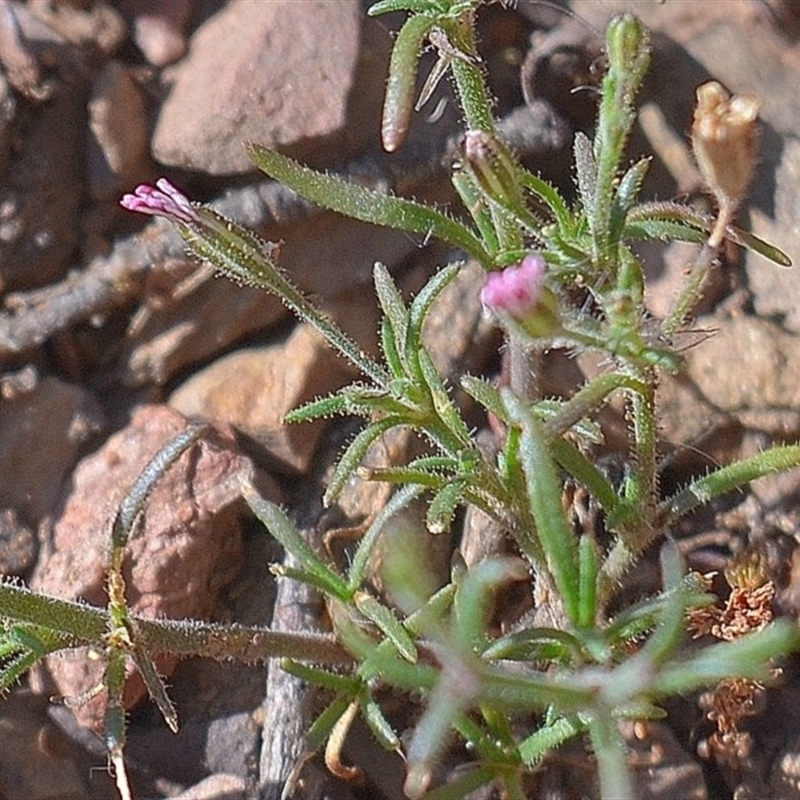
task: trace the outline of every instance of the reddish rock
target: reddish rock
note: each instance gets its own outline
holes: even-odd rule
[[[240,567],[242,548],[238,518],[241,512],[239,481],[253,476],[252,462],[238,453],[231,439],[216,433],[207,436],[180,458],[155,486],[137,531],[130,540],[124,571],[127,585],[127,598],[133,613],[149,618],[207,618],[212,612],[219,592],[234,578]],[[118,505],[149,460],[169,439],[187,427],[185,418],[165,406],[143,406],[136,411],[129,426],[111,437],[102,449],[83,460],[75,471],[71,493],[53,532],[50,552],[41,557],[30,586],[37,591],[70,599],[82,599],[94,605],[106,605],[105,576],[109,531]],[[102,660],[90,659],[82,649],[47,659],[48,682],[40,672],[31,681],[37,691],[55,691],[66,697],[76,697],[100,684],[104,667]],[[96,727],[103,721],[105,693],[74,710],[81,724]],[[126,705],[131,706],[144,694],[144,688],[137,679],[126,686]],[[158,662],[164,672],[172,665],[168,662]]]
[[[189,54],[179,68],[172,91],[162,108],[152,142],[153,153],[160,162],[187,169],[199,169],[215,174],[238,173],[254,170],[241,144],[251,139],[272,147],[331,135],[345,124],[348,98],[359,54],[360,4],[355,0],[275,0],[266,3],[233,2],[205,23],[192,37]]]

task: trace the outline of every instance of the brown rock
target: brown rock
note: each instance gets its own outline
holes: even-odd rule
[[[318,422],[285,426],[281,420],[287,412],[305,402],[332,391],[341,386],[351,374],[343,361],[334,354],[322,338],[308,325],[303,324],[298,326],[284,343],[240,350],[223,357],[190,378],[170,396],[169,404],[187,416],[195,416],[232,425],[264,446],[271,455],[294,470],[303,471],[307,468],[325,424]]]
[[[151,0],[122,0],[122,13],[133,21],[133,39],[149,63],[161,67],[171,64],[183,56],[187,47],[185,29],[191,15],[192,5],[190,0],[168,0],[162,2]]]
[[[252,477],[252,463],[237,452],[230,438],[213,433],[183,455],[159,481],[151,495],[139,529],[130,540],[124,569],[131,612],[149,618],[206,618],[212,613],[219,591],[234,578],[240,566],[242,548],[238,522],[240,479]],[[186,420],[176,412],[164,406],[142,406],[135,412],[130,425],[110,438],[102,449],[82,461],[74,474],[73,489],[53,532],[51,552],[41,558],[30,584],[38,592],[105,606],[105,577],[109,530],[116,508],[149,459],[173,436],[186,427]],[[47,659],[47,676],[60,694],[72,698],[98,686],[104,669],[103,661],[88,659],[83,649]],[[74,709],[81,724],[98,727],[104,714],[105,693]],[[140,682],[129,681],[126,691],[126,705],[133,705],[145,692]],[[50,691],[46,677],[38,672],[31,681],[37,691]],[[174,665],[159,662],[162,671]]]
[[[747,316],[725,320],[718,331],[700,346],[687,353],[686,373],[706,400],[719,410],[738,413],[800,408],[800,387],[796,378],[800,369],[800,339],[771,321]],[[721,323],[713,318],[700,318],[699,328],[715,329]]]
[[[470,371],[479,374],[487,359],[494,353],[499,342],[499,331],[484,312],[480,299],[480,292],[485,280],[485,272],[477,262],[471,261],[463,264],[456,276],[438,297],[428,316],[423,333],[423,339],[437,368],[450,381],[457,381],[462,374]]]
[[[224,773],[215,773],[205,778],[197,784],[176,795],[174,800],[243,800],[247,797],[245,781],[241,777]]]
[[[8,172],[0,186],[0,279],[6,289],[18,289],[45,284],[60,277],[79,240],[79,212],[82,196],[84,133],[82,126],[88,90],[88,69],[79,52],[20,7],[15,11],[24,35],[33,49],[45,51],[53,62],[52,71],[59,75],[51,81],[53,91],[48,100],[34,107],[30,104],[19,106],[10,135],[19,148],[9,160]]]
[[[5,800],[75,800],[89,796],[87,781],[88,772],[86,760],[77,752],[78,748],[47,717],[46,709],[47,701],[23,690],[15,690],[3,698],[0,708],[0,724],[4,745],[0,750],[0,790]],[[113,792],[110,781],[106,784],[101,777],[99,786]]]
[[[358,56],[361,5],[355,0],[307,0],[301,4],[290,0],[274,0],[268,3],[234,2],[204,24],[192,37],[189,55],[181,65],[171,93],[161,109],[152,145],[155,158],[166,164],[218,174],[249,172],[253,169],[241,142],[253,140],[272,147],[330,135],[344,126],[348,100]]]
[[[21,575],[33,566],[37,550],[37,542],[32,530],[20,522],[14,509],[1,509],[0,514],[0,575]]]
[[[246,335],[273,325],[288,313],[277,298],[260,289],[240,286],[225,279],[217,279],[210,273],[196,281],[192,274],[198,265],[177,260],[168,265],[170,270],[186,276],[185,280],[170,290],[170,297],[164,297],[156,287],[130,332],[123,350],[123,361],[126,370],[125,383],[135,386],[151,383],[164,384],[181,369],[211,357]],[[166,276],[154,276],[155,282]]]
[[[52,377],[46,377],[13,398],[0,403],[0,475],[13,476],[13,480],[0,480],[0,507],[14,508],[28,523],[35,524],[52,511],[61,490],[62,481],[77,460],[80,448],[103,426],[103,415],[94,397],[84,390]]]
[[[95,81],[92,98],[89,103],[89,126],[93,135],[90,152],[90,168],[89,173],[91,189],[95,196],[108,196],[130,187],[145,175],[149,163],[147,122],[144,101],[138,88],[126,69],[120,63],[112,61],[105,65]]]

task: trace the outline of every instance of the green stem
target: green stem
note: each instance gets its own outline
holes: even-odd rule
[[[454,46],[469,57],[465,58],[453,58],[452,71],[467,129],[495,133],[495,127],[490,100],[476,44],[474,25],[474,12],[470,11],[461,16],[455,23],[448,26],[447,31]]]
[[[618,729],[618,724],[610,709],[600,709],[589,723],[588,730],[598,765],[600,784],[600,793],[603,800],[632,800],[635,796],[630,774],[626,765],[626,748]]]
[[[201,258],[236,281],[262,288],[275,294],[299,317],[315,327],[333,347],[362,372],[380,386],[387,386],[391,378],[384,369],[365,354],[348,336],[307,300],[299,290],[284,277],[268,255],[272,248],[253,233],[231,222],[203,205],[197,209],[201,222],[179,226],[179,232],[192,250]]]
[[[705,243],[690,268],[690,272],[673,306],[661,326],[662,335],[667,338],[675,334],[684,324],[702,297],[704,285],[718,251]]]

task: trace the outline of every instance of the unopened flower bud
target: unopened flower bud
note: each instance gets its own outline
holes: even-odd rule
[[[470,130],[465,133],[462,149],[464,160],[475,177],[482,190],[491,198],[506,208],[517,208],[523,205],[523,199],[517,176],[517,166],[514,158],[507,146],[493,134],[478,130]]]
[[[484,306],[492,310],[505,322],[513,327],[518,328],[531,337],[538,338],[549,335],[558,327],[559,321],[558,301],[555,295],[544,284],[547,263],[539,253],[530,253],[523,258],[519,265],[507,267],[503,270],[490,273],[481,292],[481,300]]]
[[[730,95],[717,81],[710,81],[697,88],[697,99],[692,128],[692,142],[695,159],[708,186],[714,194],[721,207],[735,207],[742,199],[752,176],[756,156],[757,134],[757,117],[761,102],[752,95]]]
[[[633,14],[627,13],[616,17],[610,21],[606,32],[607,44],[607,54],[611,70],[627,73],[627,82],[637,86],[648,69],[650,58],[650,43],[648,31]]]

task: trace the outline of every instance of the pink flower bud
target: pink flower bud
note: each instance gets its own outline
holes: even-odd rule
[[[481,300],[484,306],[494,311],[507,330],[530,339],[538,339],[552,335],[560,326],[559,298],[544,283],[547,264],[539,253],[528,253],[519,264],[488,275],[481,293]]]
[[[187,198],[165,178],[160,178],[156,183],[157,188],[144,184],[137,187],[132,194],[125,194],[120,201],[120,205],[128,210],[156,216],[162,216],[173,222],[187,224],[199,222],[199,218],[195,209]]]
[[[496,311],[504,312],[516,320],[523,320],[535,309],[540,297],[547,264],[540,254],[530,253],[524,257],[518,266],[512,266],[500,271],[490,273],[481,292],[481,301],[486,307]]]

